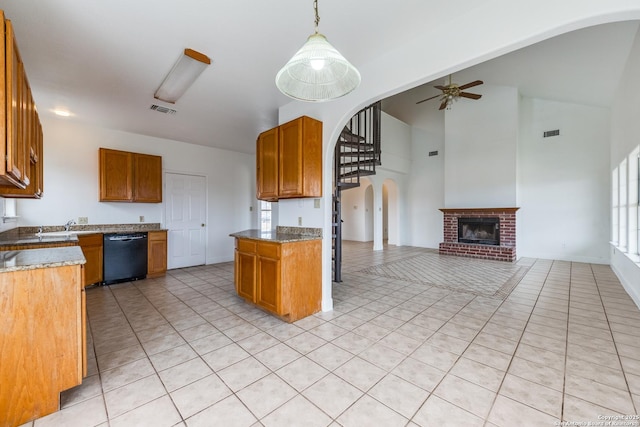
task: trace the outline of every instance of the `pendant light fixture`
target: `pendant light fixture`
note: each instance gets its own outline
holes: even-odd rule
[[[290,97],[301,101],[320,102],[327,101],[341,97],[351,92],[360,84],[361,79],[359,71],[341,55],[327,40],[325,36],[318,32],[319,19],[317,0],[314,0],[315,20],[315,33],[308,37],[306,42],[278,73],[276,77],[276,85],[281,92]]]

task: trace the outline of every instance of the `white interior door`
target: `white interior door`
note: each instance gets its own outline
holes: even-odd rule
[[[204,176],[192,175],[166,172],[165,176],[166,190],[165,218],[168,231],[168,251],[167,268],[172,269],[206,264],[206,181]]]

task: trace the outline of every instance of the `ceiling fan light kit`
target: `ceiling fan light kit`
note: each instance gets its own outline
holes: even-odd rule
[[[353,91],[360,84],[361,76],[357,69],[348,61],[329,43],[324,35],[318,32],[319,17],[318,13],[317,0],[314,2],[315,18],[315,33],[308,37],[305,43],[277,74],[275,81],[278,88],[283,94],[298,100],[313,102],[320,102],[327,101],[341,97]]]
[[[197,78],[211,62],[209,57],[201,53],[191,49],[185,49],[183,53],[155,92],[154,97],[159,100],[173,104],[178,100],[195,81]]]

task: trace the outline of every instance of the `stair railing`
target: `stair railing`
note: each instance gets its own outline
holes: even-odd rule
[[[376,165],[381,165],[381,105],[379,101],[356,113],[346,124],[337,141],[334,153],[334,191],[333,195],[332,236],[333,240],[332,249],[334,282],[341,282],[342,248],[341,191],[359,186],[361,176],[372,175],[376,173]]]

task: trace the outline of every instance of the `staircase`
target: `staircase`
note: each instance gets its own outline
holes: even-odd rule
[[[332,232],[333,266],[333,282],[341,282],[342,242],[341,191],[360,186],[360,180],[362,176],[374,175],[376,171],[376,165],[381,165],[381,134],[380,130],[381,116],[381,104],[377,102],[361,110],[353,116],[345,126],[340,135],[335,147],[334,158],[334,179]]]

